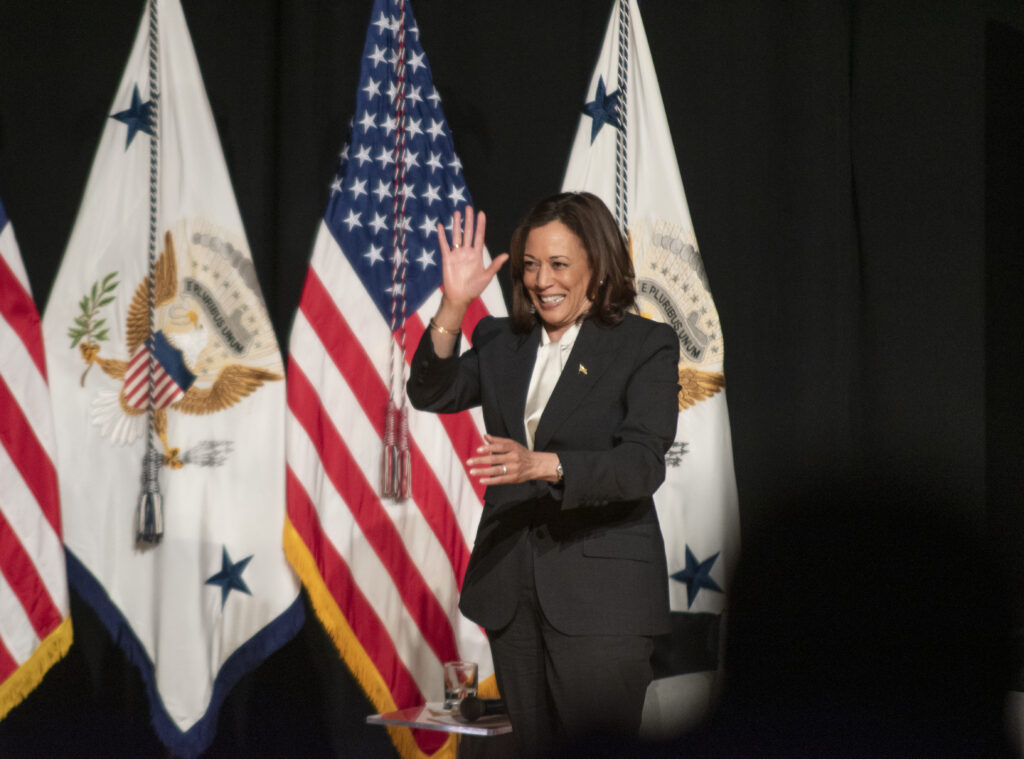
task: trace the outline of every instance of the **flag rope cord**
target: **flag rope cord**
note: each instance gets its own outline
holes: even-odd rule
[[[159,21],[158,0],[148,0],[148,79],[150,103],[149,117],[150,137],[149,188],[149,222],[147,248],[147,299],[149,326],[145,344],[148,354],[146,448],[143,460],[143,491],[140,498],[137,516],[136,534],[138,542],[154,544],[160,541],[162,534],[162,501],[159,488],[159,472],[162,461],[154,440],[155,426],[155,386],[156,358],[154,348],[156,293],[155,289],[156,253],[158,229],[159,157]]]
[[[617,47],[617,71],[618,97],[616,104],[618,128],[616,132],[616,180],[615,187],[616,217],[622,232],[628,235],[628,214],[627,201],[628,195],[627,152],[627,105],[628,83],[628,55],[630,20],[628,0],[618,0],[618,9],[619,21]]]
[[[405,396],[405,369],[404,360],[397,358],[405,355],[405,330],[406,302],[405,294],[406,264],[405,212],[406,208],[405,79],[406,51],[405,0],[400,0],[394,61],[396,80],[394,99],[396,123],[393,188],[391,302],[388,389],[388,399],[382,467],[381,496],[403,501],[410,493],[410,476],[408,414]]]
[[[404,0],[401,0],[399,8],[401,17],[399,22],[395,60],[396,81],[395,98],[396,132],[394,155],[395,167],[393,185],[394,196],[393,203],[392,244],[393,253],[392,264],[392,287],[391,332],[402,334],[405,311],[404,285],[405,271],[405,233],[403,221],[406,202],[405,182],[406,178],[405,153],[405,27]],[[394,374],[394,363],[391,367],[392,379]],[[396,346],[392,343],[392,356]],[[389,389],[393,394],[393,378],[392,385]]]

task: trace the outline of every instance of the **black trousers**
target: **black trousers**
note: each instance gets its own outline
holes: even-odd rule
[[[570,636],[562,634],[546,621],[531,583],[523,587],[515,615],[506,627],[488,632],[498,686],[508,709],[519,754],[524,759],[553,756],[559,747],[570,746],[574,740],[596,734],[636,736],[640,726],[646,689],[653,676],[650,661],[654,646],[652,637],[631,635],[593,636]]]

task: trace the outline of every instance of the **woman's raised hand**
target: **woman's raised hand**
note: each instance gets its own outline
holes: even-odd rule
[[[472,207],[466,206],[464,218],[458,210],[454,213],[452,225],[452,240],[450,246],[443,226],[438,222],[437,230],[442,259],[444,290],[445,298],[454,305],[464,308],[474,299],[481,294],[507,259],[509,254],[502,254],[495,258],[488,267],[484,266],[483,252],[486,218],[483,212],[475,213]]]

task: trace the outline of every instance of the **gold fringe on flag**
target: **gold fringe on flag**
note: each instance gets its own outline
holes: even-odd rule
[[[374,707],[380,714],[398,710],[391,694],[371,659],[348,623],[323,580],[312,555],[293,525],[286,519],[283,540],[285,554],[306,589],[316,615],[337,648],[341,657]],[[410,728],[389,726],[388,731],[396,748],[403,759],[455,759],[457,743],[454,735],[450,736],[438,751],[431,755],[425,754],[416,744]],[[479,695],[483,698],[498,698],[495,676],[491,675],[479,685]]]
[[[39,684],[43,677],[54,664],[65,656],[69,649],[73,639],[71,618],[65,618],[40,644],[33,654],[10,676],[0,686],[0,720],[6,717],[9,712],[23,701]]]

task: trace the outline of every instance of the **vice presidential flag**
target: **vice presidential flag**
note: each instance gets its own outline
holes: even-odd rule
[[[440,300],[441,263],[435,228],[438,222],[450,226],[453,214],[471,201],[408,0],[375,0],[367,33],[350,141],[343,151],[319,231],[290,343],[288,414],[288,555],[307,588],[318,615],[374,706],[381,712],[442,700],[442,662],[462,658],[480,663],[481,681],[493,674],[484,632],[459,614],[457,600],[482,508],[482,488],[470,478],[464,462],[482,442],[482,419],[469,413],[439,416],[404,408],[407,364]],[[394,729],[391,737],[404,757],[435,752],[444,734]],[[484,314],[505,312],[496,281],[473,305],[461,329],[467,337]],[[407,435],[403,435],[402,413],[407,413]]]
[[[19,704],[39,683],[51,666],[68,651],[72,638],[56,470],[56,449],[40,321],[11,224],[0,202],[0,720]]]
[[[69,579],[143,675],[156,734],[176,756],[196,756],[212,741],[221,704],[236,681],[293,636],[304,620],[298,584],[280,546],[285,510],[284,463],[285,370],[263,299],[179,0],[150,2],[110,110],[71,237],[48,302],[43,324],[58,433],[58,460]]]
[[[670,597],[676,633],[668,650],[663,646],[656,657],[660,677],[716,668],[715,648],[707,639],[717,626],[709,623],[723,610],[729,579],[739,552],[739,517],[725,387],[722,331],[693,228],[647,40],[636,0],[616,0],[586,98],[563,184],[563,190],[588,190],[604,200],[628,235],[637,277],[638,304],[644,316],[671,324],[681,343],[679,417],[676,440],[666,458],[668,477],[654,497],[666,545],[670,579]],[[665,690],[669,681],[655,682],[655,693],[660,686],[665,712],[680,715],[707,700],[706,685],[695,699]]]

